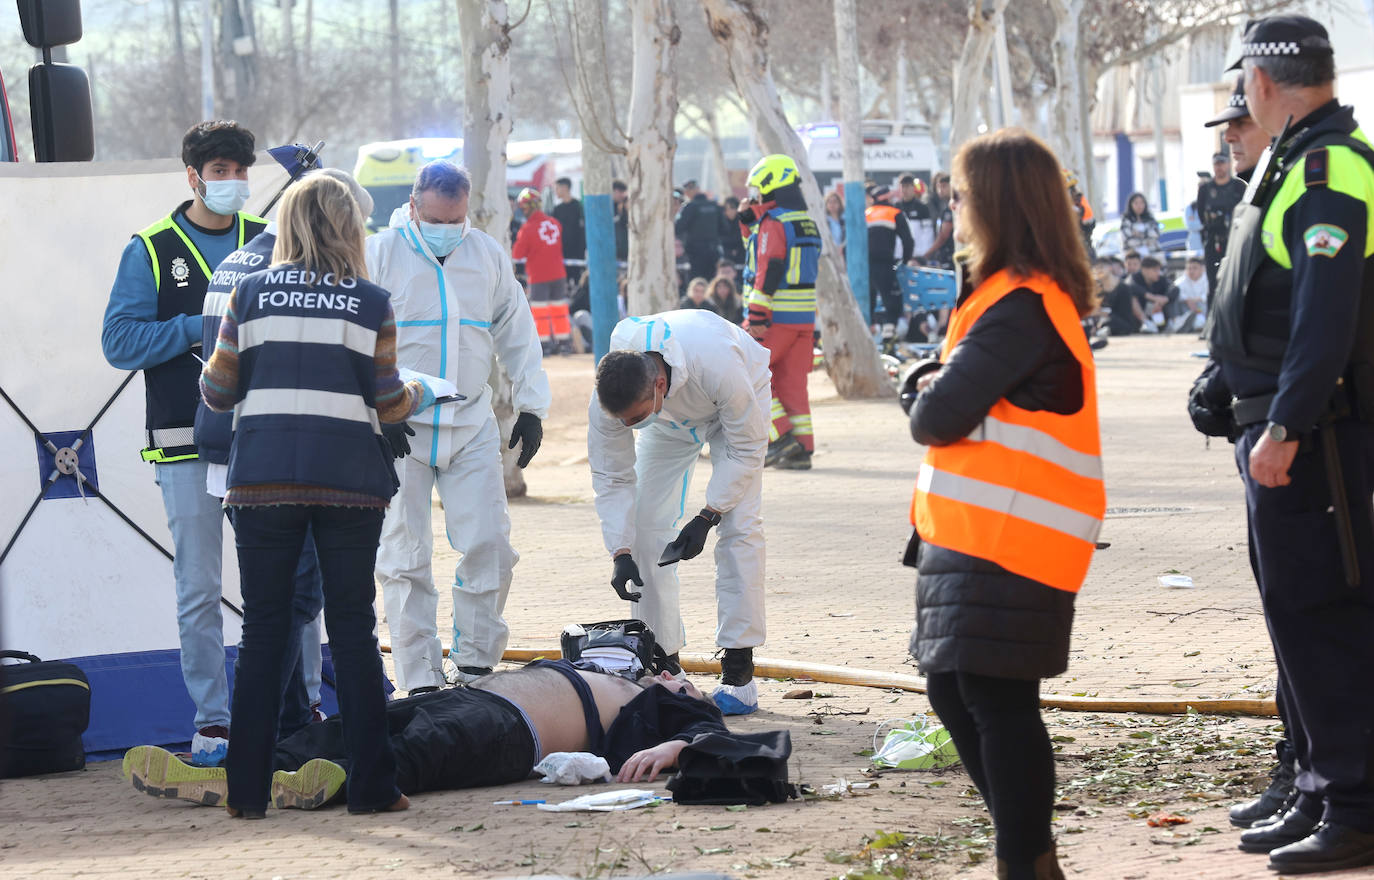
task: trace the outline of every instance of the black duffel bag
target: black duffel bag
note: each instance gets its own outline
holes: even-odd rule
[[[90,685],[83,671],[73,664],[59,661],[42,661],[36,656],[20,651],[0,650],[0,660],[7,658],[28,661],[20,664],[0,664],[0,778],[12,778],[82,769],[85,765],[85,750],[81,739],[90,718]]]

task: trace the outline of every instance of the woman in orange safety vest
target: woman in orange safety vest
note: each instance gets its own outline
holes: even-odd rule
[[[917,618],[911,649],[927,678],[928,696],[991,812],[997,833],[998,878],[1061,878],[1050,830],[1055,781],[1051,745],[1038,710],[1039,680],[1066,670],[1074,600],[1087,572],[1105,508],[1093,358],[1079,319],[1095,308],[1094,285],[1072,205],[1055,157],[1039,140],[1024,131],[1007,129],[972,140],[954,158],[952,208],[967,284],[951,319],[940,361],[912,375],[905,395],[915,439],[928,447],[920,469],[911,512],[918,563]]]

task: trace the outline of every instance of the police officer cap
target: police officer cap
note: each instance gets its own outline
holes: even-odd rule
[[[1238,119],[1246,117],[1250,115],[1245,99],[1244,84],[1244,76],[1238,79],[1234,89],[1228,100],[1227,106],[1215,117],[1204,123],[1204,127],[1214,127]]]
[[[1241,69],[1244,58],[1277,56],[1314,58],[1331,56],[1333,52],[1328,33],[1320,23],[1306,16],[1294,15],[1279,15],[1256,20],[1248,25],[1242,38],[1241,57],[1228,70]]]
[[[298,143],[269,148],[268,152],[287,172],[291,179],[295,180],[308,171],[319,169],[322,165],[318,152],[323,142],[313,147]]]
[[[875,184],[867,187],[866,193],[877,201],[881,201],[887,198],[891,191],[888,186]]]

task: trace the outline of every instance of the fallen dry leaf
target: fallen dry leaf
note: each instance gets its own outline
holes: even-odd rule
[[[1186,817],[1171,813],[1161,813],[1151,815],[1147,821],[1147,825],[1151,827],[1167,827],[1177,825],[1191,823],[1190,819]]]
[[[813,696],[813,691],[809,689],[797,689],[789,691],[783,695],[783,699],[799,700],[804,699],[811,699]]]

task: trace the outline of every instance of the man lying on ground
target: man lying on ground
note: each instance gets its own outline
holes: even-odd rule
[[[450,688],[394,701],[387,705],[389,740],[397,762],[397,785],[404,794],[497,785],[526,780],[543,756],[556,752],[589,752],[605,758],[619,783],[650,780],[675,767],[679,753],[698,733],[727,732],[719,710],[690,683],[665,672],[633,680],[613,674],[577,668],[567,660],[540,661],[521,668],[487,675],[464,687]],[[339,716],[311,725],[277,743],[271,797],[277,808],[313,809],[327,804],[341,792],[347,778],[346,749]],[[126,753],[122,770],[137,789],[155,797],[181,799],[208,805],[222,804],[227,790],[224,769],[192,767],[157,746],[139,746]]]

